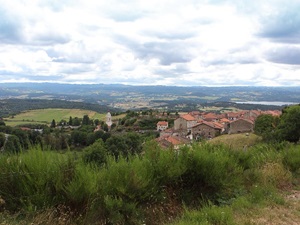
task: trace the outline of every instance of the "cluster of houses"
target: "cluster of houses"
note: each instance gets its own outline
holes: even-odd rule
[[[213,113],[211,112],[207,113],[205,112],[193,111],[186,114],[181,114],[174,122],[174,127],[170,128],[168,126],[168,122],[164,121],[159,121],[157,124],[157,129],[160,133],[160,137],[156,140],[164,147],[169,147],[171,146],[176,147],[180,145],[189,143],[193,140],[206,139],[211,139],[222,134],[226,134],[245,133],[253,132],[254,127],[254,123],[257,117],[262,114],[269,114],[273,116],[280,116],[281,111],[277,110],[268,111],[252,110],[248,110],[246,111],[231,112],[220,114]]]

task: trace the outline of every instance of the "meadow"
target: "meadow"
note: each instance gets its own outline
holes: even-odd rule
[[[50,109],[45,109],[33,110],[25,111],[21,113],[14,116],[15,117],[4,118],[5,123],[9,126],[13,126],[31,123],[45,124],[49,125],[53,119],[57,122],[64,120],[69,121],[70,116],[74,118],[74,117],[83,118],[84,115],[88,115],[90,119],[94,119],[92,120],[98,119],[104,121],[105,121],[105,118],[106,114],[101,114],[94,111],[89,110],[75,109],[68,109],[52,108],[48,108]],[[115,117],[113,117],[113,119],[117,119],[122,117],[122,115]]]

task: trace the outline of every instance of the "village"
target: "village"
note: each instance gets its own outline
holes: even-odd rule
[[[159,131],[160,135],[156,140],[163,148],[173,147],[175,149],[182,145],[188,144],[194,141],[207,140],[211,139],[223,134],[249,133],[253,132],[256,118],[260,115],[267,114],[274,116],[280,116],[282,111],[276,110],[270,110],[266,111],[256,110],[247,110],[245,111],[230,112],[219,114],[208,112],[192,111],[188,113],[180,114],[178,118],[174,120],[174,127],[169,127],[168,121],[159,121],[157,124],[157,131]]]

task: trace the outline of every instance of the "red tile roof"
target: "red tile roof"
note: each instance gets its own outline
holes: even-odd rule
[[[243,118],[238,119],[233,121],[231,121],[231,123],[235,123],[235,122],[243,120],[248,122],[252,124],[253,124],[255,123],[251,120]]]
[[[168,126],[168,122],[166,121],[160,121],[156,124],[159,125],[164,126]]]
[[[223,118],[219,121],[223,123],[227,123],[232,122],[226,118]]]
[[[188,114],[183,114],[185,115],[180,115],[180,117],[188,121],[196,121],[196,120],[192,115]]]

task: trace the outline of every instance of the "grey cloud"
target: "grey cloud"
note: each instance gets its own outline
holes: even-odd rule
[[[136,49],[135,49],[139,56],[140,57],[148,59],[155,58],[159,59],[162,65],[170,65],[174,63],[182,63],[190,61],[192,58],[187,47],[184,43],[176,41],[172,42],[148,42],[140,46]]]
[[[51,57],[53,62],[64,63],[75,63],[90,64],[95,63],[101,54],[101,52],[87,49],[87,48],[83,42],[78,42],[74,43],[70,43],[72,44],[66,49],[72,49],[72,53],[67,50],[59,48],[50,48],[46,50],[47,53],[49,57]]]
[[[172,69],[168,68],[161,67],[153,70],[153,73],[162,77],[163,78],[176,78],[183,76],[185,74],[191,73],[190,72],[190,71],[186,65],[176,65],[176,67]]]
[[[37,74],[37,75],[21,72],[23,73],[16,73],[8,71],[0,71],[0,80],[23,80],[40,81],[47,81],[51,80],[58,81],[63,77],[59,75],[44,76],[40,75]]]
[[[22,27],[22,25],[18,23],[18,22],[15,17],[14,19],[13,17],[8,15],[5,9],[1,8],[0,9],[0,41],[3,43],[15,43],[20,41],[22,37],[21,33]]]
[[[211,61],[206,62],[206,65],[220,65],[237,64],[254,64],[259,63],[259,60],[255,59],[256,58],[246,57],[237,57],[227,56],[226,58],[210,60]]]
[[[283,64],[296,65],[300,65],[300,48],[298,47],[282,47],[280,48],[274,49],[270,51],[267,52],[266,55],[267,60],[271,61],[271,62]]]
[[[189,47],[193,47],[192,46],[183,41],[178,40],[168,41],[169,42],[163,41],[157,41],[141,43],[135,40],[120,35],[116,35],[113,37],[118,44],[124,45],[132,51],[133,51],[137,58],[144,60],[158,59],[162,65],[170,65],[174,63],[183,63],[188,62],[193,58],[189,51]]]
[[[33,45],[37,45],[46,46],[58,44],[64,44],[68,43],[71,39],[68,35],[66,35],[50,32],[51,33],[39,34],[35,36],[30,40],[26,43]]]
[[[262,30],[257,34],[262,37],[269,38],[275,42],[292,43],[300,43],[300,13],[299,15],[300,3],[296,2],[291,3],[287,2],[285,3],[289,6],[282,5],[280,8],[280,4],[277,9],[278,13],[274,13],[268,16],[263,17],[261,21],[262,25]]]
[[[91,65],[90,67],[88,64],[84,64],[80,65],[81,64],[74,66],[65,67],[60,70],[60,73],[65,74],[78,74],[87,72],[92,71]]]

